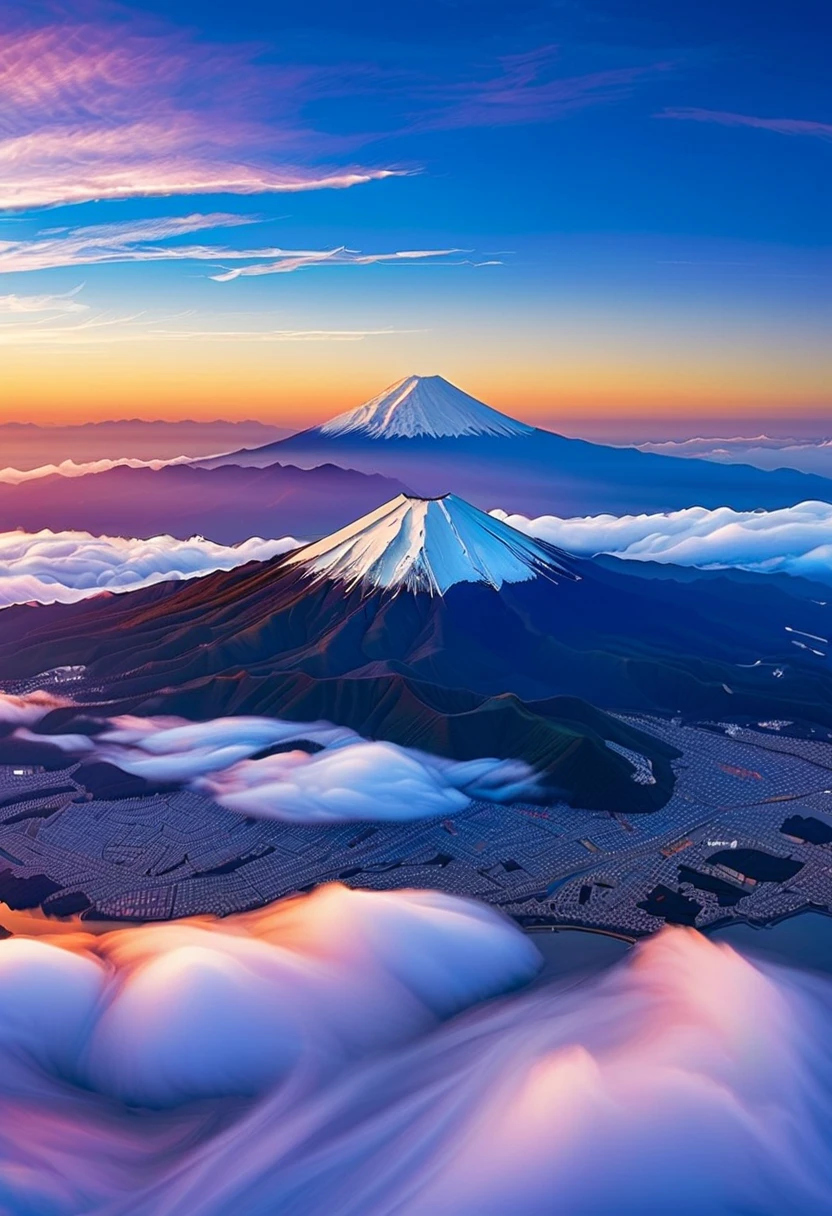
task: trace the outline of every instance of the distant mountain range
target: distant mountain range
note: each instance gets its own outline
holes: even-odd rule
[[[276,464],[260,469],[230,465],[211,471],[184,464],[159,469],[118,467],[105,472],[72,478],[54,475],[12,486],[0,483],[0,531],[78,530],[100,535],[135,537],[167,535],[185,539],[197,534],[224,544],[237,544],[255,535],[273,539],[292,534],[304,539],[320,536],[377,507],[404,488],[398,480],[325,465],[308,470]]]
[[[0,468],[31,469],[70,460],[80,463],[102,459],[135,458],[145,460],[174,458],[178,456],[206,456],[236,448],[262,445],[291,434],[293,429],[252,420],[174,421],[134,419],[122,419],[71,425],[39,425],[32,423],[0,423]]]
[[[795,649],[788,628],[820,637],[829,620],[829,606],[788,594],[764,577],[683,579],[632,577],[621,563],[576,561],[452,496],[437,501],[401,496],[324,540],[280,558],[206,576],[194,583],[162,586],[77,605],[5,610],[0,648],[0,681],[27,680],[66,663],[87,669],[72,695],[84,703],[108,702],[108,712],[173,713],[199,720],[225,714],[256,713],[302,720],[326,719],[369,735],[463,759],[487,755],[524,759],[543,771],[550,798],[555,790],[584,805],[646,811],[667,797],[673,781],[666,754],[645,736],[635,737],[604,710],[633,709],[707,716],[799,718],[832,725],[832,676],[826,656]],[[629,762],[605,745],[610,741],[640,752],[654,767],[656,786],[635,784]]]
[[[49,452],[63,460],[70,449],[49,447],[70,431],[75,455],[123,451],[156,458],[183,451],[219,450],[243,439],[246,444],[230,454],[156,469],[119,467],[69,476],[53,474],[10,485],[0,474],[0,530],[73,530],[141,537],[166,533],[183,539],[195,534],[232,545],[254,536],[313,538],[328,534],[405,490],[435,497],[451,491],[481,508],[530,515],[642,514],[694,506],[773,509],[811,500],[832,501],[832,480],[791,470],[766,472],[743,465],[684,459],[571,439],[525,424],[495,410],[437,376],[411,376],[364,404],[317,427],[274,442],[258,443],[274,430],[257,423],[104,423],[75,428],[0,427],[0,435],[27,434],[42,464]],[[5,447],[1,460],[13,459]]]
[[[321,425],[259,448],[201,462],[206,468],[231,463],[261,467],[280,460],[307,468],[326,462],[396,478],[422,495],[459,494],[483,509],[501,508],[530,515],[549,513],[568,516],[609,512],[617,514],[673,510],[692,505],[746,509],[783,507],[811,499],[828,500],[832,495],[832,480],[791,470],[764,471],[748,466],[686,461],[629,448],[616,448],[566,437],[516,421],[478,401],[439,376],[409,376],[370,401]]]

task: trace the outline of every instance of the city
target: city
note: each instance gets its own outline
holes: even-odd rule
[[[205,914],[227,916],[333,881],[367,889],[432,888],[496,904],[525,927],[567,926],[588,928],[636,939],[656,931],[666,920],[706,929],[737,919],[763,925],[806,908],[829,909],[832,896],[832,739],[795,737],[791,724],[692,723],[631,716],[627,720],[680,750],[673,795],[660,811],[639,815],[584,811],[563,804],[502,806],[478,801],[454,818],[401,825],[286,826],[231,814],[206,796],[189,791],[97,802],[74,778],[77,766],[49,773],[7,768],[0,770],[0,899],[12,908],[39,908],[47,916],[80,914],[84,921],[151,921]],[[794,873],[778,882],[733,869],[728,849],[746,861],[749,850],[768,857],[792,859]],[[635,763],[632,778],[644,779]]]

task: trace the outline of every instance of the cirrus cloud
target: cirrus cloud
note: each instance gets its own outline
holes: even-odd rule
[[[39,24],[10,26],[0,36],[0,92],[7,101],[10,116],[0,137],[0,209],[20,209],[105,199],[214,193],[278,193],[347,187],[391,176],[398,169],[344,164],[344,142],[311,131],[301,116],[306,103],[331,88],[331,73],[321,67],[271,67],[262,62],[259,47],[202,43],[171,27],[150,29],[123,14],[118,22],[54,17]]]
[[[414,121],[416,129],[462,129],[475,127],[519,125],[550,122],[578,109],[613,102],[629,95],[637,84],[668,70],[671,65],[665,62],[607,69],[572,75],[559,75],[554,71],[560,49],[554,45],[547,45],[500,57],[490,74],[442,85],[423,86],[421,93],[425,111]]]
[[[826,140],[832,140],[832,123],[818,121],[787,118],[771,118],[696,107],[667,108],[657,116],[663,118],[710,123],[730,127],[743,127],[762,130],[787,135],[809,136]]]
[[[199,232],[235,228],[256,223],[258,218],[225,213],[193,213],[186,216],[112,222],[106,224],[44,229],[32,236],[0,241],[0,273],[16,273],[74,266],[121,264],[133,262],[218,260],[222,258],[253,258],[279,254],[281,250],[255,249],[233,250],[220,245],[169,243]]]
[[[325,251],[275,251],[279,256],[274,260],[234,268],[211,276],[216,282],[228,282],[242,277],[259,276],[281,273],[290,273],[303,268],[322,265],[331,266],[361,266],[387,263],[402,265],[412,265],[430,260],[445,259],[472,251],[454,248],[425,250],[411,250],[369,254],[343,247]],[[475,263],[465,258],[449,264],[458,265],[499,265],[499,262]]]
[[[182,243],[181,238],[201,232],[234,228],[259,222],[257,217],[220,213],[125,221],[92,226],[45,229],[34,236],[0,241],[0,273],[16,273],[65,267],[175,261],[212,262],[220,266],[231,261],[249,264],[216,270],[210,277],[220,283],[243,277],[292,272],[311,266],[366,266],[381,263],[412,265],[429,261],[447,265],[496,265],[498,261],[478,262],[457,255],[473,252],[456,248],[398,250],[368,253],[343,246],[321,250],[262,246],[234,248],[218,243]],[[38,297],[45,302],[65,297]],[[88,321],[87,327],[100,322]]]
[[[88,306],[76,298],[83,288],[79,287],[67,293],[24,296],[14,294],[0,295],[0,316],[7,316],[39,314],[49,314],[53,316],[64,314],[73,314],[87,311]]]

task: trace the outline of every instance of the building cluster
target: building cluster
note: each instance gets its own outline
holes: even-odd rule
[[[0,767],[0,892],[4,875],[25,907],[27,886],[16,880],[48,880],[56,889],[41,902],[46,914],[70,910],[103,919],[158,920],[205,913],[224,915],[258,906],[331,880],[365,888],[430,887],[495,903],[525,924],[581,925],[636,937],[678,917],[702,928],[735,917],[764,922],[807,906],[828,908],[832,894],[832,845],[810,843],[784,831],[784,822],[797,815],[832,825],[832,743],[790,737],[781,724],[755,728],[729,723],[694,724],[631,715],[623,720],[668,742],[680,752],[673,795],[663,809],[644,815],[579,810],[560,803],[547,806],[477,802],[454,818],[402,824],[295,825],[235,815],[201,794],[189,791],[107,800],[92,798],[77,764],[53,773],[22,765]],[[795,861],[786,881],[757,880],[740,872],[724,855],[731,848]]]

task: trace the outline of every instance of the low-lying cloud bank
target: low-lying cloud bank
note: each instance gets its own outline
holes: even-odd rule
[[[132,590],[167,580],[187,579],[219,570],[228,570],[250,561],[264,561],[297,547],[299,542],[291,537],[270,540],[254,537],[237,546],[225,546],[197,536],[185,541],[168,536],[139,539],[101,536],[97,537],[85,532],[0,532],[0,608],[14,604],[72,602],[101,593]]]
[[[267,1189],[275,1211],[419,1214],[432,1211],[468,1216],[555,1210],[590,1216],[606,1211],[634,1213],[663,1210],[686,1216],[746,1212],[761,1216],[829,1210],[832,1199],[829,1116],[832,1111],[832,1060],[823,1032],[832,1004],[829,979],[799,978],[784,970],[761,970],[689,931],[672,930],[647,943],[632,960],[590,984],[522,996],[445,1028],[374,1068],[362,1067],[347,1088],[329,1095],[317,1118],[277,1145],[270,1132],[270,1104],[217,1157],[191,1165],[173,1202],[164,1185],[132,1210],[139,1216],[155,1212],[213,1216],[224,1209],[264,1214]],[[245,1143],[250,1170],[234,1178],[235,1152]]]
[[[766,470],[788,468],[832,478],[832,439],[805,440],[761,435],[753,438],[696,438],[638,444],[639,450],[676,456],[705,459],[727,464],[744,463]]]
[[[171,1167],[215,1150],[229,1133],[244,1135],[254,1099],[268,1094],[284,1109],[274,1132],[279,1138],[304,1117],[301,1107],[336,1081],[346,1066],[411,1043],[460,1010],[532,979],[541,962],[538,952],[510,922],[486,906],[432,892],[369,893],[332,886],[262,911],[221,921],[193,920],[103,934],[11,939],[0,943],[0,1211],[72,1216],[117,1202]]]
[[[528,939],[491,909],[435,892],[353,892],[331,887],[268,910],[220,922],[192,921],[108,933],[0,941],[0,1208],[56,1216],[211,1216],[301,1213],[305,1216],[421,1216],[426,1212],[495,1216],[511,1211],[627,1212],[672,1211],[682,1216],[832,1211],[832,1055],[826,1031],[832,1011],[832,979],[750,962],[690,930],[666,929],[615,967],[579,985],[551,984],[480,1008],[470,1008],[533,978],[540,958]]]
[[[241,815],[300,823],[335,823],[359,821],[408,821],[454,815],[467,808],[476,797],[506,803],[539,794],[537,775],[524,761],[485,757],[468,761],[455,761],[391,743],[367,740],[353,731],[324,722],[300,723],[260,717],[229,717],[205,722],[126,716],[100,720],[97,731],[86,717],[83,732],[73,732],[71,719],[64,733],[38,733],[37,727],[51,710],[70,707],[71,702],[38,693],[20,697],[0,695],[0,720],[21,739],[58,748],[70,759],[105,762],[155,785],[176,784],[206,794],[223,807]]]
[[[77,462],[69,458],[58,464],[47,464],[28,469],[20,469],[12,467],[0,468],[0,483],[16,486],[28,481],[37,480],[47,477],[60,476],[71,479],[104,472],[120,467],[135,469],[147,468],[156,471],[170,465],[187,464],[192,463],[193,458],[184,455],[166,459],[141,460],[137,458],[127,457],[114,459],[102,458],[95,460]]]
[[[609,554],[620,558],[702,568],[738,568],[758,572],[781,572],[832,582],[832,503],[810,502],[772,511],[740,511],[694,507],[666,514],[561,518],[547,515],[532,519],[498,510],[491,513],[526,534],[554,544],[577,556]],[[47,530],[34,534],[21,531],[0,533],[0,607],[23,603],[73,602],[102,592],[131,590],[165,580],[189,578],[284,554],[300,544],[295,538],[265,539],[254,537],[237,546],[225,546],[196,536],[185,542],[165,535],[144,540],[94,536],[85,532],[54,532]]]
[[[768,511],[736,511],[727,507],[710,510],[699,506],[665,514],[563,518],[547,515],[532,519],[495,510],[492,514],[530,536],[550,542],[577,556],[613,555],[620,558],[703,568],[737,568],[758,572],[780,572],[832,582],[832,503],[809,501],[792,507]]]

